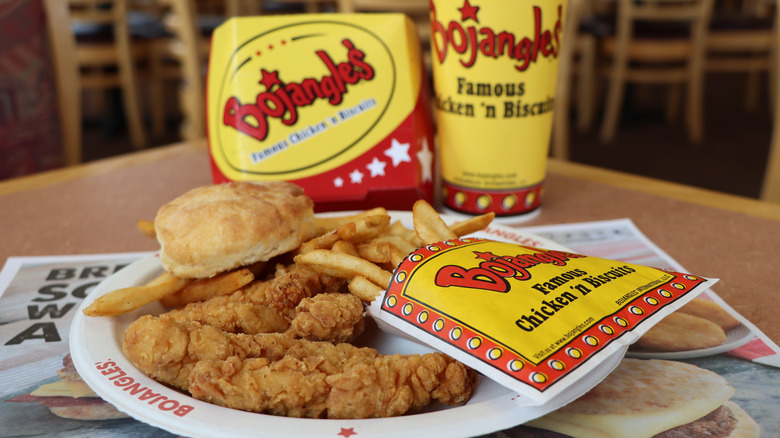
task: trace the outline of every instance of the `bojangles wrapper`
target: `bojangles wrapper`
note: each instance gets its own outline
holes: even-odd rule
[[[477,238],[462,238],[425,246],[412,253],[399,265],[383,298],[372,303],[370,310],[375,319],[452,356],[518,393],[517,404],[529,406],[571,400],[599,382],[589,377],[598,372],[603,376],[616,365],[628,346],[665,316],[682,306],[718,280],[555,250],[549,250]]]
[[[233,180],[286,180],[300,185],[315,202],[318,210],[361,209],[382,205],[386,208],[408,210],[418,198],[432,200],[434,147],[428,83],[425,79],[420,45],[414,24],[403,14],[299,14],[292,15],[233,18],[216,29],[212,40],[207,91],[208,136],[214,181],[218,183]]]

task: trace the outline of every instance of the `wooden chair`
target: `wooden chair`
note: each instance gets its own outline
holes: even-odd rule
[[[569,112],[573,83],[577,81],[575,105],[577,109],[578,130],[585,130],[592,123],[594,103],[595,98],[597,41],[595,34],[589,31],[582,31],[583,20],[591,13],[589,6],[589,0],[570,0],[569,2],[561,52],[559,56],[559,70],[556,88],[556,107],[553,117],[553,129],[551,141],[551,156],[565,160],[569,159],[570,152],[569,143],[570,117]]]
[[[80,67],[80,84],[82,89],[93,89],[104,90],[114,88],[121,88],[123,105],[132,146],[137,149],[145,147],[147,143],[144,127],[135,68],[135,63],[146,56],[142,47],[132,45],[127,16],[127,0],[67,0],[71,19],[71,25],[77,29],[95,29],[99,31],[108,28],[108,35],[76,31],[76,58]]]
[[[602,142],[610,143],[615,135],[626,82],[651,83],[664,83],[673,85],[670,91],[668,114],[673,115],[679,88],[682,84],[687,86],[686,109],[687,129],[690,141],[696,143],[701,141],[703,134],[703,79],[707,30],[713,6],[713,0],[646,0],[642,2],[631,0],[618,0],[616,32],[614,37],[602,39],[601,49],[604,54],[612,59],[601,137]],[[660,30],[650,30],[646,33],[639,31],[643,26],[660,28]]]
[[[328,8],[334,9],[338,8],[336,0],[276,0],[277,3],[288,5],[299,5],[303,7],[303,11],[307,13],[319,13],[324,12],[328,10]]]
[[[418,36],[423,47],[426,68],[430,71],[431,64],[430,51],[430,41],[431,37],[429,13],[431,3],[427,0],[394,0],[390,1],[384,0],[337,0],[337,12],[349,13],[362,12],[396,12],[403,13],[410,17],[417,27]]]
[[[418,34],[422,42],[425,43],[430,41],[430,23],[429,18],[430,2],[427,0],[395,0],[391,1],[383,0],[337,0],[337,10],[344,13],[367,12],[398,12],[406,14],[414,21],[418,29]]]
[[[774,107],[773,130],[768,160],[764,177],[761,195],[761,199],[771,202],[780,203],[780,86],[775,85],[773,88],[773,103]],[[780,56],[778,53],[780,50],[780,8],[775,8],[775,20],[778,24],[774,31],[772,58],[774,73],[780,71]]]
[[[198,0],[197,6],[202,13],[218,13],[228,17],[266,15],[270,14],[291,13],[318,13],[331,11],[336,9],[336,0],[276,0],[271,3],[266,2],[262,0]]]
[[[224,0],[223,3],[224,8],[223,12],[227,17],[260,15],[263,11],[263,1],[259,0]]]
[[[57,103],[64,150],[67,165],[79,164],[82,160],[82,143],[81,96],[79,84],[79,71],[76,59],[76,48],[74,36],[70,27],[69,13],[67,4],[61,0],[43,0],[43,4],[47,23],[49,44],[51,49],[54,66],[55,79],[57,88]]]
[[[151,45],[149,90],[152,97],[164,95],[165,83],[173,81],[178,89],[178,107],[182,117],[180,132],[181,137],[186,140],[206,137],[205,120],[205,68],[208,57],[209,45],[209,38],[203,35],[198,22],[198,10],[194,0],[156,0],[161,8],[159,13],[167,35],[154,40]],[[153,102],[151,106],[152,131],[159,136],[165,129],[166,108],[163,102]]]
[[[707,40],[707,53],[706,72],[746,73],[746,95],[745,104],[747,109],[753,111],[757,109],[760,98],[760,76],[773,70],[770,58],[774,36],[775,21],[768,10],[777,4],[775,0],[745,0],[740,12],[720,13],[713,17]],[[770,74],[773,86],[775,76]]]
[[[217,24],[232,16],[242,16],[255,15],[277,12],[267,10],[262,0],[155,0],[158,8],[157,14],[165,29],[165,35],[154,40],[151,45],[149,81],[150,96],[163,96],[167,83],[175,83],[178,90],[178,108],[182,118],[180,134],[183,139],[193,139],[206,137],[205,104],[205,75],[210,46],[210,36]],[[155,102],[151,107],[152,132],[157,136],[162,136],[166,130],[166,121],[167,109],[163,102]]]

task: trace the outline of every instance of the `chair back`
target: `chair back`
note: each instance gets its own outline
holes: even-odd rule
[[[690,59],[696,63],[703,62],[707,32],[714,4],[713,0],[644,0],[640,2],[633,0],[619,0],[617,24],[617,45],[628,47],[632,38],[636,38],[635,32],[641,23],[664,24],[675,26],[675,30],[682,32],[682,36],[674,35],[686,40],[687,44],[678,47],[684,48],[683,52],[677,52],[682,59]],[[652,35],[647,38],[670,39],[669,29],[660,29],[657,35]],[[661,59],[672,55],[668,50],[661,54]]]
[[[122,17],[123,21],[127,11],[127,3],[124,1],[102,0],[65,0],[70,8],[70,15],[71,19],[77,22],[83,22],[109,25],[119,21],[117,17]]]
[[[395,0],[391,1],[383,0],[338,0],[339,12],[357,12],[361,11],[386,12],[400,12],[412,15],[427,14],[431,5],[428,0]]]
[[[146,54],[143,47],[133,43],[128,16],[128,0],[63,0],[68,5],[71,25],[76,37],[76,56],[80,69],[80,84],[83,89],[94,90],[120,89],[122,93],[122,101],[131,143],[134,149],[139,149],[148,145],[143,120],[143,111],[140,100],[136,70],[137,64]],[[109,70],[105,67],[116,67]]]
[[[766,169],[763,181],[762,190],[760,196],[763,200],[776,203],[780,203],[780,85],[777,84],[777,79],[775,75],[780,71],[780,35],[780,7],[775,7],[774,44],[772,50],[772,66],[774,81],[772,85],[773,117],[773,127]]]
[[[180,109],[184,118],[181,134],[184,139],[195,139],[205,137],[204,67],[206,63],[208,46],[200,32],[198,22],[198,10],[194,0],[158,0],[161,6],[166,8],[163,18],[163,22],[171,37],[165,41],[167,54],[175,59],[181,65],[181,79],[179,94]]]
[[[65,154],[66,164],[71,165],[81,162],[82,157],[81,96],[79,84],[79,71],[76,59],[76,49],[75,40],[70,26],[69,11],[66,3],[61,0],[43,0],[48,30],[48,39],[52,54],[57,92],[59,116]]]
[[[686,116],[691,142],[698,143],[703,135],[702,104],[704,66],[708,29],[713,7],[713,0],[618,0],[617,17],[617,29],[615,38],[606,38],[602,44],[602,50],[612,52],[613,61],[610,73],[610,82],[600,139],[605,143],[611,142],[616,130],[625,82],[666,83],[671,85],[667,113],[668,118],[674,118],[679,85],[687,84],[687,111]]]
[[[406,14],[415,24],[418,36],[423,47],[425,68],[430,71],[431,65],[430,45],[431,35],[429,16],[430,6],[430,0],[395,0],[391,1],[381,0],[337,0],[337,7],[338,11],[344,13],[367,12],[394,12]]]
[[[430,40],[430,25],[429,20],[430,0],[395,0],[391,1],[381,0],[338,0],[337,7],[339,12],[347,13],[364,12],[394,12],[403,13],[409,16],[416,25],[418,30],[418,34],[422,42],[426,45]]]

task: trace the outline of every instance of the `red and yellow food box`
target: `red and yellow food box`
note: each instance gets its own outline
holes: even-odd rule
[[[302,186],[320,210],[367,208],[380,205],[392,209],[410,209],[415,200],[433,198],[434,145],[428,81],[425,77],[420,46],[414,25],[403,14],[303,14],[299,15],[232,18],[215,30],[212,41],[207,84],[207,121],[213,176],[216,183],[234,180],[287,180]]]

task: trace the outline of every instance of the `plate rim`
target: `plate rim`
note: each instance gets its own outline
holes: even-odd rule
[[[638,350],[633,351],[629,348],[625,355],[628,357],[643,359],[663,359],[668,360],[691,359],[711,356],[728,352],[743,346],[756,337],[755,333],[747,326],[741,323],[739,325],[726,331],[727,336],[731,333],[738,331],[744,331],[743,335],[731,341],[727,341],[722,344],[712,347],[692,350],[676,351],[660,351]]]

